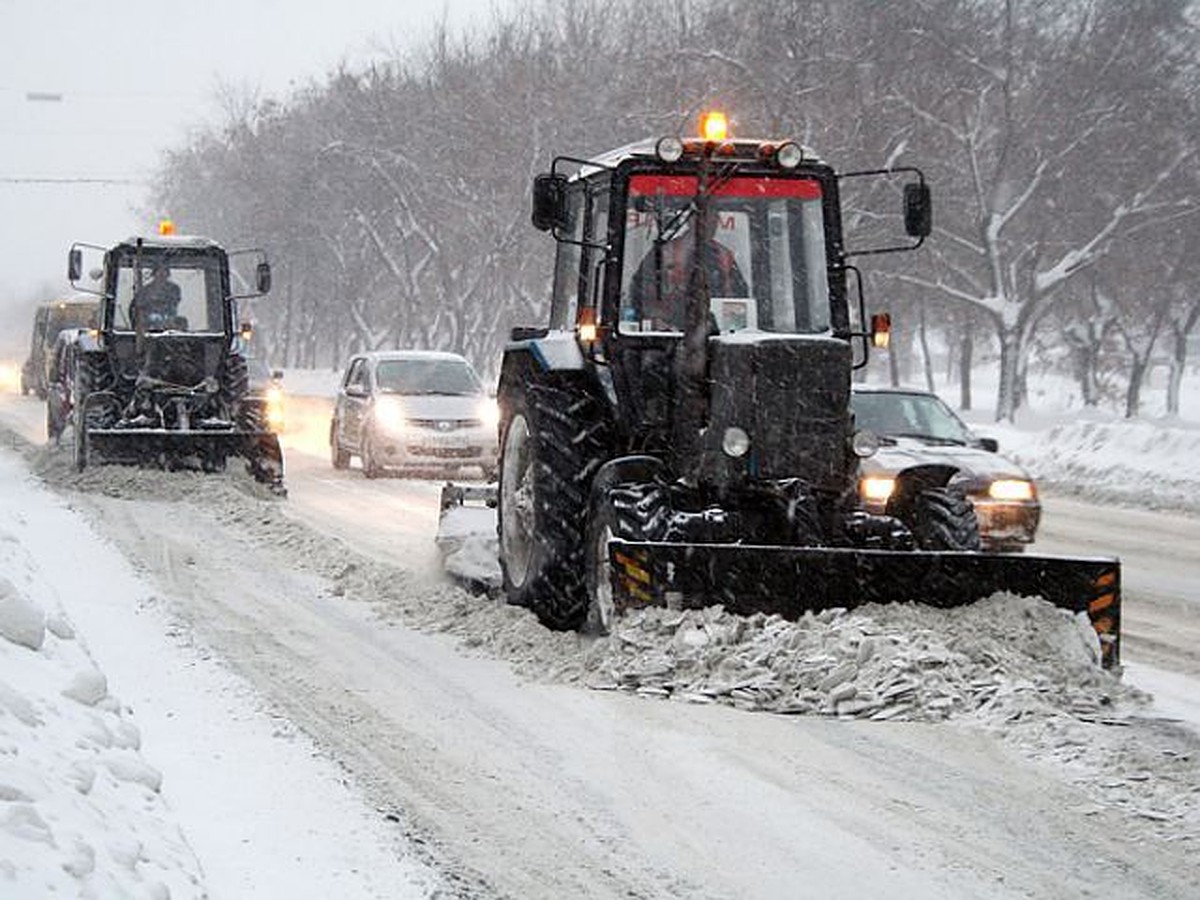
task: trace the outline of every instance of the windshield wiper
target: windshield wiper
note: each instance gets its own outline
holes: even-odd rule
[[[963,440],[936,436],[923,433],[889,432],[889,436],[899,438],[907,438],[925,441],[941,445],[960,446],[965,446],[967,442]]]

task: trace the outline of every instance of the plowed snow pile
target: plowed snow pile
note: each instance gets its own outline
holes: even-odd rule
[[[935,722],[989,729],[1028,758],[1066,768],[1074,782],[1102,808],[1116,806],[1136,816],[1163,840],[1200,839],[1200,741],[1187,729],[1145,717],[1147,697],[1098,665],[1098,639],[1086,622],[1039,599],[1000,595],[953,611],[900,603],[829,611],[791,622],[772,616],[737,617],[717,608],[690,611],[644,610],[621,617],[611,636],[594,639],[545,629],[528,611],[445,584],[433,585],[396,566],[362,555],[288,517],[286,502],[265,501],[261,488],[235,472],[219,477],[109,467],[76,474],[43,457],[40,467],[47,478],[82,492],[174,502],[197,529],[229,527],[265,556],[264,563],[317,573],[328,582],[331,602],[369,602],[382,620],[458,636],[464,649],[505,659],[527,677],[686,702],[727,704],[747,710],[779,714],[832,716],[883,721]]]

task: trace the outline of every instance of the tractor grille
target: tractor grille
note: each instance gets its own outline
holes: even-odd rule
[[[712,423],[719,433],[728,425],[738,425],[750,434],[750,475],[763,479],[800,478],[812,485],[840,491],[849,479],[848,440],[850,424],[849,399],[851,362],[849,345],[844,341],[822,336],[803,336],[750,342],[712,341]]]

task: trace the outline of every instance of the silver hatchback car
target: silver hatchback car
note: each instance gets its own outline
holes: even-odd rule
[[[359,456],[364,474],[370,479],[391,472],[445,475],[476,466],[489,481],[496,476],[498,445],[498,409],[468,361],[458,354],[436,351],[396,350],[357,354],[349,360],[340,383],[330,426],[331,461],[335,469],[347,469],[352,456]]]

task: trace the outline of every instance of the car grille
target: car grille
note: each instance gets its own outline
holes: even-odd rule
[[[417,445],[407,445],[406,449],[409,455],[442,458],[476,458],[482,456],[482,448],[477,446],[471,447],[432,447]]]
[[[482,423],[480,419],[475,418],[465,419],[410,419],[406,420],[410,427],[427,429],[444,432],[481,427]]]

